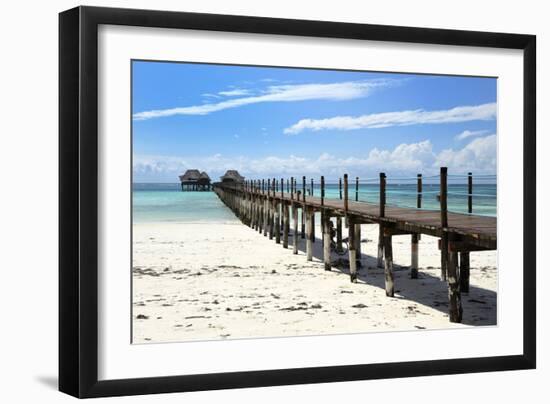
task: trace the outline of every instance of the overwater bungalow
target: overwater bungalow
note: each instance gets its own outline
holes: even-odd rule
[[[179,176],[182,191],[209,191],[211,187],[211,182],[210,178],[207,173],[203,171],[202,173],[196,169],[188,169],[184,174]]]
[[[228,183],[241,184],[244,182],[245,178],[239,174],[237,170],[227,170],[225,174],[224,175],[220,177],[222,183]]]

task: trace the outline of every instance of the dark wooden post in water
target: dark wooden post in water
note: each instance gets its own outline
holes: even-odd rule
[[[359,177],[356,177],[355,190],[355,201],[358,201],[359,199]]]
[[[346,174],[344,174],[344,211],[347,216],[348,208],[348,175]]]
[[[447,208],[447,167],[440,167],[440,202],[441,224],[442,228],[441,247],[441,271],[440,276],[443,281],[447,280],[447,265],[449,260],[448,251],[448,236],[447,229],[448,225]]]
[[[381,219],[385,216],[386,190],[386,177],[385,173],[380,173],[379,196],[379,207],[380,211],[379,215]],[[379,268],[383,267],[384,247],[384,232],[383,225],[379,224],[379,229],[378,251],[377,258],[377,265]]]
[[[420,233],[413,233],[411,236],[411,271],[410,275],[412,279],[418,279],[418,263],[419,245]],[[422,197],[422,174],[417,174],[417,199],[416,204],[418,209],[422,208],[421,207]]]
[[[325,183],[324,176],[321,176],[321,180],[320,184],[321,190],[320,189],[321,197],[321,206],[325,205],[324,204],[325,192]]]
[[[473,213],[473,181],[472,174],[470,171],[468,174],[468,213]]]
[[[312,177],[310,181],[311,182],[310,193],[311,196],[314,196],[314,181]]]
[[[470,263],[470,252],[460,252],[460,291],[464,293],[469,293]],[[473,181],[472,174],[470,171],[468,174],[468,213],[471,214],[473,213]]]
[[[342,197],[342,180],[343,179],[339,178],[339,198],[341,201]]]

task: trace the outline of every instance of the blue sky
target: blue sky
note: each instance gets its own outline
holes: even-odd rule
[[[178,174],[189,168],[205,169],[213,177],[219,176],[227,169],[235,168],[248,178],[259,178],[309,175],[336,178],[346,172],[353,176],[370,177],[383,170],[390,175],[430,174],[438,171],[440,165],[448,166],[450,172],[496,173],[496,105],[497,79],[485,78],[257,67],[161,62],[134,61],[132,89],[134,182],[176,182]]]

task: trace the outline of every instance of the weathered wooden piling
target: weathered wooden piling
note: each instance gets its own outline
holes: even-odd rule
[[[324,235],[323,242],[323,250],[324,268],[327,272],[331,270],[331,252],[330,245],[331,247],[330,215],[330,211],[327,210],[323,215],[322,226]]]
[[[386,177],[385,173],[380,173],[379,196],[379,215],[382,219],[385,215],[386,193]],[[380,269],[383,267],[384,249],[384,229],[382,223],[380,223],[379,226],[378,255],[377,253],[377,265]]]
[[[391,231],[390,233],[389,229],[384,232],[384,262],[385,284],[386,296],[393,297],[394,295],[394,286],[393,263],[392,236]]]
[[[301,238],[304,239],[306,234],[306,225],[305,212],[306,192],[306,178],[304,175],[302,178],[302,196],[304,205],[303,205],[301,213]]]
[[[464,293],[469,293],[470,263],[470,251],[460,252],[460,291]],[[468,191],[468,213],[471,214],[473,213],[473,177],[471,171],[468,174],[468,183],[467,187]]]
[[[449,318],[451,322],[458,323],[462,321],[463,310],[461,302],[460,285],[458,275],[458,253],[452,250],[449,254],[449,258],[447,266],[448,295],[449,297]]]
[[[356,283],[357,281],[357,260],[356,249],[355,234],[356,236],[355,229],[355,224],[352,217],[348,217],[348,228],[349,258],[349,262],[350,278],[351,282]],[[344,191],[346,188],[344,185]]]
[[[442,230],[441,243],[441,269],[440,276],[442,281],[447,280],[447,267],[449,259],[448,248],[448,235],[447,231],[448,223],[447,200],[447,167],[440,167],[440,204],[441,226]]]
[[[290,224],[289,213],[289,205],[287,202],[283,202],[283,215],[284,219],[283,232],[283,246],[284,248],[288,248],[289,231]]]
[[[307,232],[306,230],[307,236],[306,247],[307,261],[312,261],[313,255],[313,228],[312,230],[313,224],[313,217],[314,213],[313,208],[306,207],[306,222]]]
[[[292,206],[293,224],[293,254],[298,254],[298,210],[299,202],[293,202]],[[297,192],[298,200],[299,200],[300,195],[300,191]]]
[[[411,270],[410,275],[412,279],[418,279],[418,268],[419,248],[419,244],[420,234],[416,233],[411,233]],[[418,209],[420,209],[422,204],[422,174],[417,174],[417,198],[416,204]]]

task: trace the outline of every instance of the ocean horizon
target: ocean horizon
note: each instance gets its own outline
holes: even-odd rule
[[[180,183],[132,183],[132,199],[133,223],[151,222],[210,223],[239,223],[238,219],[221,201],[213,191],[181,191]],[[496,217],[497,209],[497,185],[493,183],[480,183],[473,186],[473,215],[479,215]],[[405,207],[416,208],[416,183],[390,183],[386,186],[386,197],[387,205]],[[467,213],[467,186],[463,184],[448,184],[448,207],[449,211],[460,213]],[[437,198],[439,191],[439,184],[423,183],[422,209],[431,210],[439,210],[439,202]],[[358,200],[363,202],[378,203],[379,197],[378,184],[363,184],[359,184]],[[325,199],[339,199],[339,183],[330,182],[325,185]],[[356,200],[355,182],[351,182],[349,186],[349,200]],[[314,184],[313,191],[314,196],[320,196],[320,184]],[[310,183],[306,187],[309,195]]]

